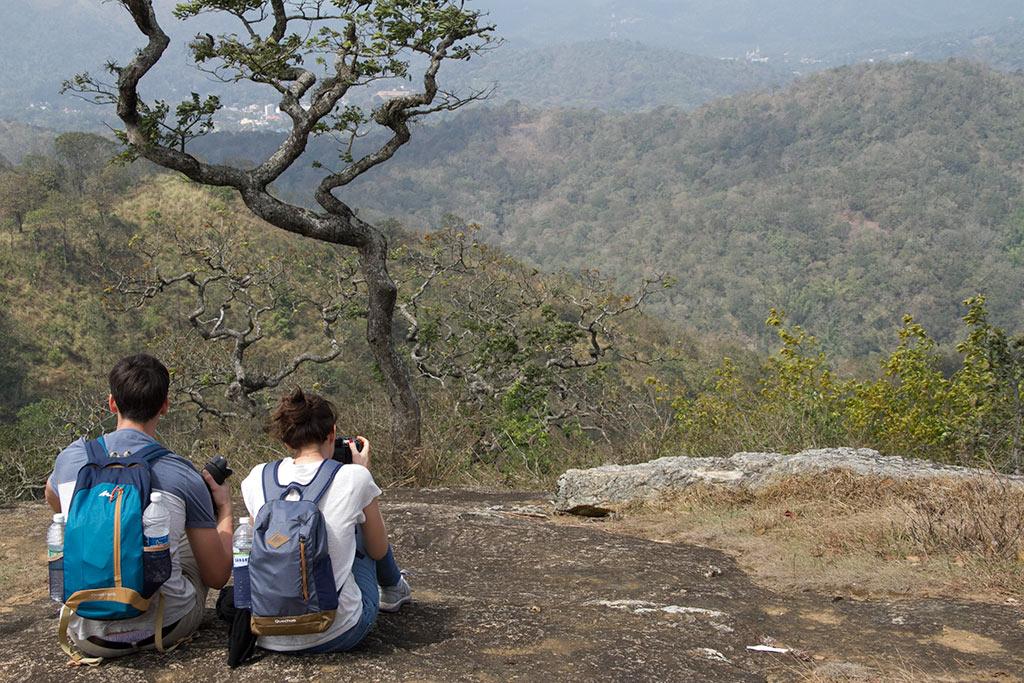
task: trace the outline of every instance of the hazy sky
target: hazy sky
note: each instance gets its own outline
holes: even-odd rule
[[[502,33],[517,42],[570,42],[582,39],[620,37],[721,56],[760,45],[763,49],[816,51],[843,45],[998,25],[1010,16],[1024,15],[1023,0],[470,0],[470,5],[488,10]],[[124,35],[132,30],[119,3],[99,0],[5,0],[0,5],[0,40],[22,46],[30,36],[35,44],[73,58],[82,47],[119,47],[132,37]],[[178,0],[157,0],[157,5],[166,16]],[[5,54],[12,48],[0,45]]]
[[[515,40],[546,42],[576,38],[621,37],[717,56],[733,56],[756,46],[768,50],[804,51],[809,54],[827,49],[901,37],[916,37],[1001,24],[1007,17],[1024,15],[1022,0],[522,0],[478,0],[477,5],[488,8],[503,31]]]

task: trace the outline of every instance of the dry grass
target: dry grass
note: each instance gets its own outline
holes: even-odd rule
[[[3,511],[4,534],[0,541],[0,618],[19,611],[22,607],[46,596],[47,592],[44,536],[49,512],[38,504],[22,504]]]
[[[978,683],[982,681],[1000,681],[1008,683],[1019,679],[1008,677],[1008,673],[1001,671],[988,672],[975,670],[968,674],[948,672],[925,671],[915,666],[904,663],[879,662],[878,667],[867,667],[853,664],[839,665],[808,666],[798,669],[790,669],[782,678],[807,683]]]
[[[692,487],[680,493],[627,508],[612,524],[620,530],[668,541],[684,541],[719,548],[735,556],[745,569],[765,583],[781,589],[811,589],[857,596],[949,596],[984,601],[1024,600],[1024,488],[995,478],[905,481],[840,473],[829,473],[786,478],[754,491],[708,486]]]
[[[795,664],[786,666],[774,676],[769,675],[769,680],[776,679],[806,683],[915,683],[959,680],[954,676],[924,671],[911,663],[899,659],[899,661],[874,661],[867,665],[845,662],[837,662],[821,664],[799,662]]]

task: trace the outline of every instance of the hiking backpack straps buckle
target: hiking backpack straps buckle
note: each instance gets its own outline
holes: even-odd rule
[[[170,453],[168,449],[161,444],[157,443],[153,443],[144,447],[131,455],[132,458],[142,460],[147,463],[152,464],[156,460]]]

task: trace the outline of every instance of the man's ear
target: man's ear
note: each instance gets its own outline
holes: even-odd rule
[[[111,413],[118,414],[118,408],[115,400],[112,394],[108,394],[108,407]]]
[[[165,400],[158,413],[158,416],[162,416],[167,414],[169,410],[169,398]]]

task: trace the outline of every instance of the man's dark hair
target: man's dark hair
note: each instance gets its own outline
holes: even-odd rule
[[[282,397],[270,418],[270,434],[295,450],[311,444],[319,444],[325,441],[334,427],[336,420],[336,410],[330,401],[312,392],[306,392],[297,387]]]
[[[159,360],[147,354],[138,354],[125,357],[118,361],[109,373],[110,392],[113,397],[120,415],[125,418],[138,422],[147,422],[158,415],[161,408],[168,397],[170,379],[168,370]]]

